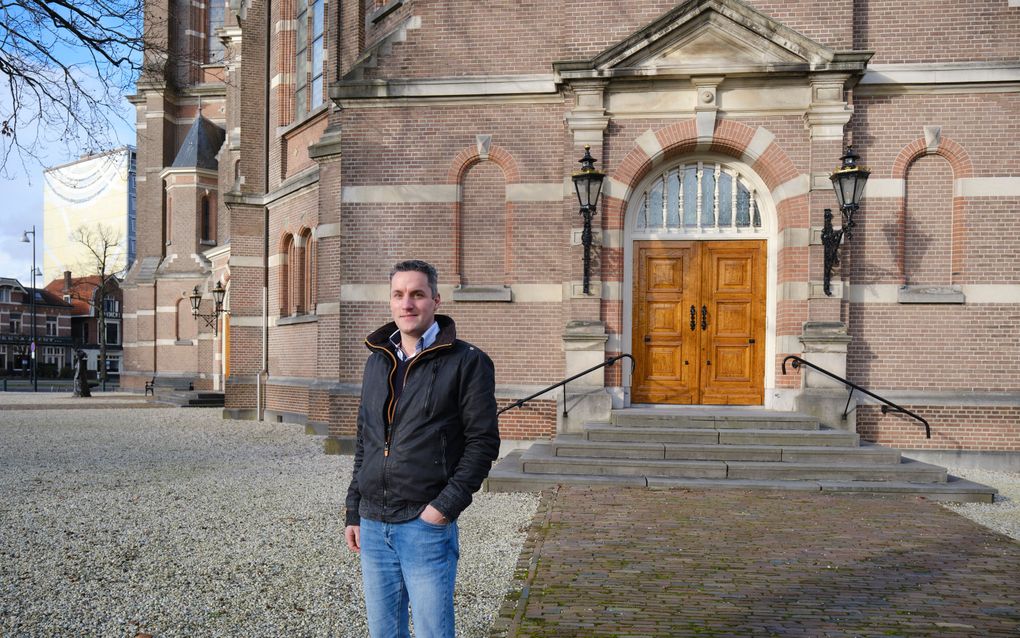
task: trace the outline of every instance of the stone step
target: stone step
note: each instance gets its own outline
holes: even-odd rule
[[[871,445],[863,447],[786,446],[721,445],[717,444],[685,444],[642,442],[620,442],[590,441],[575,435],[560,435],[550,444],[552,455],[559,457],[578,457],[612,459],[708,460],[742,460],[746,461],[850,464],[863,462],[877,464],[898,464],[901,458],[898,450]]]
[[[822,491],[853,494],[864,493],[917,497],[944,502],[973,502],[990,503],[994,501],[995,489],[948,475],[946,483],[915,483],[904,481],[783,480],[711,479],[685,478],[661,478],[633,476],[526,474],[515,466],[516,461],[508,456],[494,467],[486,481],[483,490],[495,492],[520,492],[539,491],[565,484],[587,486],[618,487],[646,487],[657,489],[746,489],[796,491]]]
[[[723,444],[728,445],[804,446],[825,447],[837,446],[850,447],[858,446],[859,438],[856,434],[839,430],[822,429],[816,430],[775,430],[743,429],[739,430],[696,428],[629,426],[602,424],[587,424],[582,431],[588,441],[666,443],[697,445]]]
[[[632,427],[679,427],[685,429],[705,428],[710,429],[735,429],[748,428],[752,429],[809,430],[821,429],[816,417],[797,413],[771,411],[758,408],[721,408],[717,409],[695,408],[629,408],[629,409],[613,411],[610,423]]]
[[[553,446],[548,444],[536,444],[520,456],[520,471],[531,474],[574,474],[604,476],[634,476],[678,478],[777,480],[898,481],[924,483],[945,482],[947,474],[944,468],[906,459],[897,464],[869,462],[865,457],[855,463],[805,462],[720,460],[688,460],[633,458],[615,458],[609,463],[606,458],[555,456]]]

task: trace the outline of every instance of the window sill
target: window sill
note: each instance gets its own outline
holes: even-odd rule
[[[199,244],[203,246],[208,246],[213,247],[217,245],[217,242],[214,240],[204,239],[199,241]]]
[[[282,137],[287,137],[306,126],[311,124],[318,120],[319,117],[327,113],[331,103],[328,99],[323,103],[299,119],[296,119],[288,125],[277,127],[277,136]]]
[[[368,21],[372,24],[376,24],[393,12],[403,4],[403,0],[392,0],[379,8],[368,16]]]
[[[913,286],[904,286],[899,289],[897,301],[901,304],[965,304],[966,300],[965,296],[958,286],[932,286],[917,285]]]
[[[313,314],[306,314],[302,315],[297,315],[286,317],[281,317],[276,321],[276,326],[291,325],[309,323],[313,323],[318,321],[317,315]]]
[[[456,286],[453,291],[453,301],[458,302],[500,302],[505,303],[512,302],[512,291],[511,286]]]

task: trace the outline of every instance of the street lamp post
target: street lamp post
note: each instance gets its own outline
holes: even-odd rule
[[[840,263],[838,250],[844,237],[849,241],[855,224],[854,216],[858,209],[870,171],[858,165],[860,158],[853,150],[851,146],[847,146],[845,154],[841,157],[842,165],[830,175],[842,218],[842,224],[840,230],[833,230],[831,209],[824,209],[824,223],[821,237],[824,250],[824,293],[828,296],[832,295],[830,284],[832,268]]]
[[[218,336],[218,321],[219,315],[228,312],[223,309],[223,304],[226,291],[221,282],[218,281],[215,287],[211,290],[214,301],[214,312],[209,314],[204,314],[199,312],[202,298],[198,285],[194,287],[190,300],[194,319],[202,318],[205,322],[207,327],[213,328],[214,332],[214,336]]]
[[[590,254],[593,241],[592,230],[592,219],[597,209],[597,204],[605,175],[594,168],[595,159],[590,155],[590,146],[585,145],[585,155],[579,161],[581,165],[581,171],[572,175],[584,224],[581,237],[583,249],[583,294],[590,295]]]
[[[36,228],[33,224],[31,231],[23,231],[22,243],[29,243],[28,235],[32,234],[32,282],[30,295],[32,320],[30,352],[32,385],[34,393],[38,391],[38,384],[36,350],[36,307],[35,303],[36,289],[36,285],[35,280],[37,272],[36,261]]]

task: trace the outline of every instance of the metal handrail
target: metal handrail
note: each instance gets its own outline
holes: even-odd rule
[[[612,357],[603,362],[570,377],[562,380],[550,386],[497,411],[497,416],[513,408],[520,407],[526,402],[553,390],[561,386],[565,387],[567,383],[590,373],[600,368],[611,366],[621,359],[628,358],[632,361],[632,373],[635,362],[633,356],[627,352],[622,354]],[[563,417],[567,417],[567,409],[566,396],[564,395]]]
[[[844,419],[849,411],[850,401],[855,390],[859,391],[883,403],[880,410],[884,414],[891,412],[904,414],[919,421],[925,426],[926,438],[931,439],[931,433],[929,423],[922,417],[862,387],[832,373],[814,364],[795,355],[789,355],[782,361],[782,373],[786,375],[786,362],[792,360],[791,367],[797,370],[801,365],[805,365],[842,383],[850,388],[846,406],[843,415]]]

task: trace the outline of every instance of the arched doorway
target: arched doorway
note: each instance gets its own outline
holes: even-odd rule
[[[774,366],[776,333],[776,218],[774,205],[766,185],[748,166],[729,157],[708,154],[684,157],[643,178],[629,199],[625,225],[624,338],[636,360],[634,371],[625,381],[631,403],[762,405],[775,382]]]

